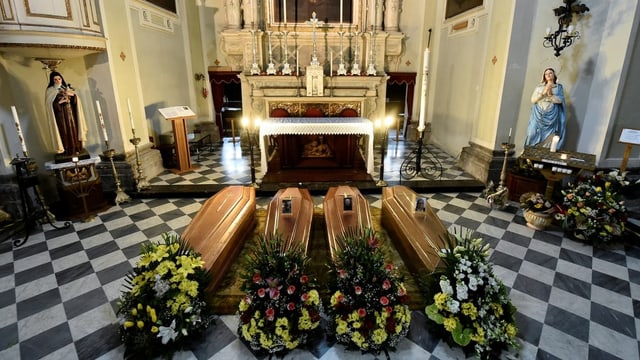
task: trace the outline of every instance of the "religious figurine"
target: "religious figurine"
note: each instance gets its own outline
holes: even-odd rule
[[[81,153],[86,152],[83,147],[83,143],[86,142],[87,127],[80,100],[72,87],[64,79],[60,73],[53,71],[49,77],[49,83],[45,95],[45,112],[48,126],[50,130],[50,138],[53,145],[53,149],[56,153],[71,156]]]

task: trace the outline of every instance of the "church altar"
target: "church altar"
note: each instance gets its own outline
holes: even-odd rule
[[[261,122],[259,134],[259,145],[261,153],[261,166],[263,174],[267,173],[268,165],[268,151],[265,141],[265,137],[276,135],[367,135],[367,142],[365,154],[367,173],[372,174],[374,166],[373,143],[374,142],[373,123],[366,118],[354,117],[315,118],[311,117],[289,117],[287,118],[268,118]]]

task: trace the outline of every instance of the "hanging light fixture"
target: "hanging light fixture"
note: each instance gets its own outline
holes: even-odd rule
[[[543,46],[547,48],[554,48],[556,57],[560,56],[560,52],[567,47],[571,46],[575,40],[580,38],[580,33],[571,25],[573,14],[582,14],[590,10],[586,5],[581,4],[579,0],[562,0],[566,5],[553,9],[554,13],[558,18],[558,29],[554,32],[551,31],[551,27],[546,29],[546,34],[543,41]]]

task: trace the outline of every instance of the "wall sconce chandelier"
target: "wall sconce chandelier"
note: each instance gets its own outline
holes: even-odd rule
[[[571,46],[575,39],[580,39],[580,33],[574,29],[573,25],[571,25],[573,14],[582,14],[590,10],[586,5],[580,4],[580,0],[562,0],[566,5],[553,9],[554,13],[558,18],[558,28],[555,32],[551,32],[551,28],[546,28],[546,34],[543,41],[543,46],[547,48],[554,48],[556,57],[560,56],[560,52],[567,47]]]

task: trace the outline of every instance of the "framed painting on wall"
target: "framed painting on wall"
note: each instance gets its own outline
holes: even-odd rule
[[[483,0],[447,0],[446,3],[445,15],[445,19],[449,19],[456,16],[475,8],[479,7],[483,5]]]

